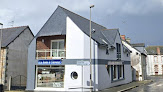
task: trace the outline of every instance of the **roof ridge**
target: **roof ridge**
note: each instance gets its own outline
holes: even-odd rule
[[[63,7],[58,5],[58,7],[60,7],[61,8],[74,14],[87,20],[90,21],[90,20],[80,15],[69,10]],[[91,20],[91,22],[96,24],[102,27],[107,28],[103,26]]]
[[[15,28],[26,27],[30,27],[28,25],[26,26],[20,26],[14,27],[2,28],[2,30],[5,29],[10,29]],[[0,27],[0,29],[1,29],[1,28]]]

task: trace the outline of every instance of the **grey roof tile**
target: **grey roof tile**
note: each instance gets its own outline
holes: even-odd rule
[[[58,35],[66,35],[66,17],[68,17],[82,30],[85,34],[89,36],[89,29],[90,31],[89,26],[90,26],[89,22],[91,22],[87,19],[66,9],[60,6],[58,6],[58,7],[55,11],[47,21],[36,36],[37,37],[43,36]],[[108,29],[107,28],[94,22],[92,22],[92,29],[95,29],[95,33],[92,34],[92,39],[93,39],[99,43],[102,44],[107,44],[100,39],[103,39],[109,43],[109,45],[112,45],[115,39],[114,39],[116,35],[116,31],[119,31],[117,30],[116,30],[112,31],[114,30],[103,31],[104,29]],[[103,35],[104,34],[106,35]]]
[[[16,37],[20,35],[18,34],[20,34],[29,26],[22,26],[18,27],[6,28],[2,29],[2,47],[6,47],[7,46],[14,40],[15,40]],[[0,34],[1,36],[1,32]]]

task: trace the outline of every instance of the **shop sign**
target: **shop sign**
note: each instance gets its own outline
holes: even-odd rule
[[[90,65],[90,62],[88,61],[77,61],[77,65]]]
[[[120,61],[119,62],[115,61],[110,61],[112,62],[108,62],[108,65],[122,65],[124,63]]]
[[[61,60],[38,60],[38,64],[49,65],[61,65],[62,64]]]

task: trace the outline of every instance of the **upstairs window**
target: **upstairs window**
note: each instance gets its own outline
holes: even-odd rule
[[[157,56],[154,56],[154,62],[157,62]]]
[[[117,56],[117,60],[121,60],[121,45],[118,43],[116,43]]]
[[[161,56],[161,60],[163,63],[163,56]]]

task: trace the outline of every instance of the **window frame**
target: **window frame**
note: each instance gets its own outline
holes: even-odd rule
[[[117,56],[117,60],[121,60],[121,44],[120,43],[116,43],[116,50]]]
[[[35,72],[35,88],[64,88],[65,80],[65,65],[37,65],[35,69],[36,69]],[[53,69],[64,69],[63,78],[63,86],[61,87],[39,87],[38,84],[38,69],[40,68]]]

